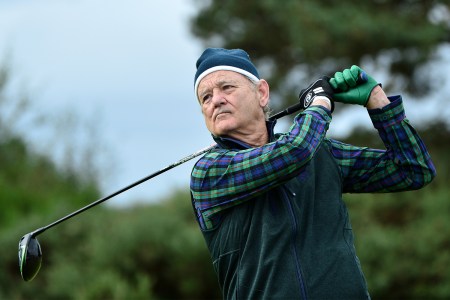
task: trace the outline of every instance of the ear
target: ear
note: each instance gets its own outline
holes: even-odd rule
[[[262,79],[259,82],[258,87],[259,99],[259,103],[261,107],[265,107],[268,105],[269,101],[269,89],[270,91],[269,85],[266,80]]]

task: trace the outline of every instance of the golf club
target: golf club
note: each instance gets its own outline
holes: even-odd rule
[[[19,242],[19,260],[20,272],[23,280],[28,281],[32,280],[37,274],[40,269],[42,261],[42,249],[36,237],[48,229],[93,207],[126,191],[142,183],[186,162],[211,150],[216,145],[212,145],[183,158],[176,162],[141,179],[109,195],[97,200],[86,206],[46,226],[40,228],[23,236]],[[287,108],[271,117],[270,119],[277,119],[292,113],[300,109],[300,105],[296,104]]]
[[[182,159],[139,180],[109,195],[97,200],[54,222],[48,225],[26,234],[20,239],[18,251],[20,272],[23,280],[28,281],[32,280],[37,274],[40,269],[42,261],[42,249],[36,237],[40,234],[64,221],[73,217],[97,205],[122,193],[140,184],[188,161],[209,151],[217,145],[211,145],[183,158]],[[293,113],[301,109],[301,104],[298,103],[283,110],[271,116],[269,120],[274,120]],[[367,81],[367,77],[365,73],[361,73],[358,80],[363,82]]]

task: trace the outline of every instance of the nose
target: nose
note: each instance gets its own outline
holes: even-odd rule
[[[212,101],[215,106],[219,106],[225,104],[226,102],[226,100],[224,96],[224,92],[223,94],[219,89],[215,89],[213,92],[212,99]]]

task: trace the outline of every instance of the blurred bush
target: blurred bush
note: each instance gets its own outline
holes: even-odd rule
[[[24,283],[21,279],[18,270],[17,247],[19,238],[30,230],[49,223],[74,209],[75,199],[83,195],[94,199],[91,187],[74,191],[71,183],[54,179],[48,186],[59,186],[60,194],[66,193],[67,205],[48,206],[46,211],[37,209],[45,189],[28,196],[34,212],[23,213],[13,202],[2,201],[2,210],[18,209],[17,215],[24,215],[2,226],[0,240],[4,250],[0,260],[0,299],[215,299],[220,298],[220,292],[207,249],[194,218],[188,189],[176,191],[160,202],[121,209],[99,206],[46,232],[39,237],[44,257],[41,271],[33,281]],[[448,299],[450,295],[450,255],[448,250],[450,245],[449,194],[449,167],[446,146],[441,140],[448,140],[450,133],[445,126],[438,124],[420,132],[430,149],[439,175],[428,187],[418,191],[388,194],[344,195],[349,209],[356,237],[356,247],[373,299]],[[348,142],[358,144],[366,140],[370,143],[373,132],[356,132]],[[27,188],[18,187],[12,184],[8,190],[17,192]],[[1,199],[11,199],[11,196],[0,190]],[[4,170],[0,170],[1,177],[10,177]],[[49,198],[55,200],[53,191]]]
[[[0,269],[9,271],[0,274],[0,299],[29,299],[33,298],[46,299],[207,299],[221,298],[217,282],[205,244],[194,218],[190,204],[189,194],[181,191],[158,203],[123,209],[117,209],[98,207],[61,224],[37,237],[43,249],[43,261],[41,271],[32,282],[23,282],[18,271],[17,246],[19,238],[25,233],[38,226],[55,219],[64,214],[61,210],[45,217],[33,218],[32,222],[24,222],[2,232],[0,242],[7,250],[0,262]]]
[[[98,182],[86,179],[86,173],[79,169],[60,169],[49,156],[36,153],[18,134],[6,127],[9,122],[0,122],[0,242],[3,250],[0,259],[0,299],[220,299],[220,292],[205,243],[195,221],[188,189],[176,191],[156,203],[120,209],[99,206],[42,234],[39,239],[44,252],[42,270],[32,282],[22,282],[19,272],[17,247],[20,237],[34,229],[50,223],[100,196]],[[438,172],[437,178],[427,187],[419,191],[391,194],[345,195],[355,231],[357,251],[370,288],[373,299],[450,299],[450,293],[450,222],[448,216],[450,209],[449,193],[450,165],[448,149],[450,130],[444,123],[435,123],[421,129],[421,133],[431,153]],[[355,144],[381,146],[373,132],[359,131],[346,141]],[[2,117],[2,76],[0,76],[0,121]]]
[[[448,215],[450,211],[449,191],[450,173],[450,158],[446,141],[450,141],[450,130],[445,123],[439,122],[434,124],[430,124],[419,131],[429,150],[437,170],[437,176],[430,185],[421,190],[408,192],[385,194],[379,194],[345,195],[344,198],[348,206],[356,238],[355,242],[358,255],[369,286],[369,290],[373,299],[450,299],[450,251],[450,219]],[[355,144],[372,144],[372,146],[380,146],[374,131],[360,131],[355,133],[346,141]]]

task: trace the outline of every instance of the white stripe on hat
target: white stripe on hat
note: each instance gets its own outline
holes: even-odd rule
[[[219,65],[221,66],[216,66],[208,69],[201,73],[196,80],[194,88],[196,97],[197,97],[197,92],[198,86],[201,80],[207,75],[216,71],[224,70],[229,71],[233,71],[241,74],[244,75],[254,82],[257,83],[260,79],[251,73],[243,69],[231,66],[223,65]]]

